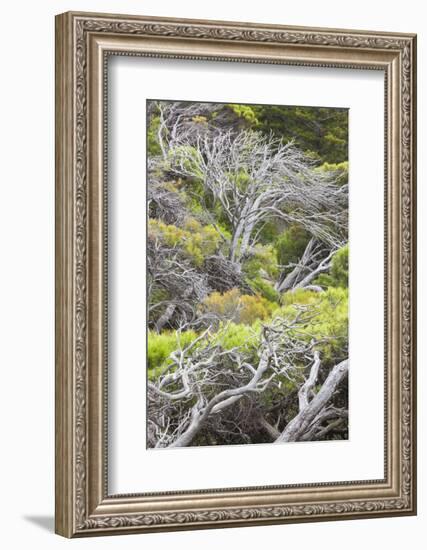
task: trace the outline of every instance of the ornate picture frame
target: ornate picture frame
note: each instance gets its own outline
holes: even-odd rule
[[[416,73],[416,36],[411,34],[324,29],[245,23],[189,20],[70,12],[56,16],[56,511],[56,533],[68,537],[257,525],[297,522],[412,515],[416,513]],[[106,306],[106,240],[107,62],[111,55],[237,62],[262,63],[384,71],[385,83],[385,255],[386,299],[385,424],[384,479],[373,480],[190,491],[117,495],[108,493],[108,432]]]

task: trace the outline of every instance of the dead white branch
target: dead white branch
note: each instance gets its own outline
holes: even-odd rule
[[[295,381],[300,374],[300,367],[295,366],[313,355],[313,342],[305,342],[294,336],[294,330],[306,321],[306,312],[301,311],[292,319],[277,318],[269,325],[263,327],[261,341],[258,352],[258,360],[255,365],[248,363],[241,349],[223,349],[220,336],[212,337],[208,329],[202,333],[192,342],[184,347],[180,346],[178,333],[177,350],[170,354],[170,361],[166,369],[155,382],[148,382],[148,393],[150,402],[149,415],[154,425],[166,427],[158,436],[156,447],[181,447],[190,445],[208,422],[213,421],[244,398],[251,399],[263,393],[281,376]]]
[[[254,246],[258,228],[268,219],[279,218],[292,223],[299,223],[318,239],[336,247],[343,243],[347,220],[347,186],[339,186],[333,173],[316,170],[311,160],[290,143],[284,144],[278,140],[252,131],[243,131],[237,134],[230,131],[212,136],[208,132],[189,140],[187,133],[175,140],[175,147],[169,151],[170,169],[179,176],[197,178],[220,204],[233,229],[230,247],[230,259],[237,261],[244,256],[250,247]]]
[[[317,379],[320,363],[319,357],[315,355],[315,359],[310,371],[310,375],[301,388],[299,394],[299,401],[300,411],[289,423],[275,442],[277,443],[302,440],[304,436],[318,416],[326,407],[340,383],[347,374],[349,363],[347,359],[336,365],[332,369],[319,391],[309,401],[309,395],[312,391]]]

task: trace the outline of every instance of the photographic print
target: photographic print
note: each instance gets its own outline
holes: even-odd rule
[[[348,170],[348,109],[268,105],[223,104],[149,100],[147,104],[147,208],[148,214],[147,261],[148,347],[147,376],[147,448],[268,443],[348,439],[348,430]]]
[[[56,16],[55,247],[55,531],[65,538],[415,515],[417,511],[416,440],[416,81],[417,36],[409,33],[351,30],[127,15],[68,12]]]

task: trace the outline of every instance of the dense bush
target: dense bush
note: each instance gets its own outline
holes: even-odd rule
[[[224,349],[230,349],[237,348],[244,353],[249,354],[253,354],[253,358],[255,357],[256,349],[259,341],[260,327],[261,326],[259,322],[255,322],[252,326],[231,322],[222,322],[219,327],[218,332],[212,336],[212,341],[218,344]]]
[[[193,341],[197,336],[196,332],[191,330],[185,331],[179,334],[176,331],[166,330],[159,334],[151,330],[148,331],[147,348],[148,374],[150,378],[155,377],[158,370],[160,368],[164,365],[170,354],[180,346],[182,347],[187,345]]]
[[[296,224],[292,224],[275,240],[275,248],[277,252],[278,263],[283,266],[286,266],[290,264],[297,263],[303,253],[306,246],[310,238],[310,236],[304,228]]]
[[[324,360],[342,360],[348,353],[348,288],[329,288],[324,292],[320,293],[302,289],[287,292],[282,297],[284,305],[277,311],[276,315],[294,316],[301,306],[313,312],[312,318],[303,329],[299,329],[306,339],[316,338],[321,342],[320,347]]]
[[[347,288],[348,286],[349,267],[348,263],[349,253],[349,247],[346,245],[337,251],[333,257],[331,267],[328,273],[319,275],[316,282],[321,285],[321,286]]]
[[[258,292],[258,293],[267,300],[273,304],[280,302],[280,296],[279,292],[275,289],[273,284],[265,279],[259,276],[255,276],[249,280],[249,284],[253,291]]]
[[[279,272],[278,263],[278,258],[276,250],[272,245],[263,245],[257,244],[251,251],[251,255],[244,261],[243,268],[244,272],[251,278],[257,277],[262,272],[266,277],[270,277],[274,281],[277,277]]]
[[[257,320],[264,320],[270,318],[276,306],[260,295],[242,295],[238,289],[232,289],[223,293],[213,292],[205,299],[201,305],[201,312],[215,315],[219,319],[226,319],[238,323],[247,325],[251,325]]]
[[[150,234],[155,235],[163,240],[167,246],[181,248],[196,266],[201,266],[206,257],[213,254],[218,247],[220,240],[220,236],[217,230],[211,225],[203,225],[193,218],[188,218],[183,227],[178,227],[174,225],[168,225],[157,219],[150,219],[148,229]]]
[[[340,163],[348,159],[348,109],[331,109],[320,107],[300,107],[269,105],[257,105],[252,107],[255,115],[259,123],[258,128],[267,134],[272,132],[285,141],[292,140],[305,151],[312,153],[312,157],[328,163]]]

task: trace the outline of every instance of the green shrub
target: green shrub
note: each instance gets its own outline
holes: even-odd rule
[[[349,251],[348,245],[347,244],[335,253],[332,259],[331,266],[329,273],[325,273],[318,276],[314,283],[324,287],[333,287],[348,288],[348,273],[349,269],[348,265]]]
[[[218,344],[224,349],[231,350],[229,349],[238,348],[242,351],[248,353],[255,352],[259,340],[260,328],[260,322],[255,322],[253,326],[231,322],[225,322],[220,324],[219,329],[212,338],[213,342]]]
[[[148,373],[148,378],[152,380],[157,378],[161,372],[170,362],[169,357],[171,353],[180,348],[187,346],[198,337],[198,333],[192,330],[184,331],[180,335],[175,331],[168,330],[159,334],[153,331],[148,331],[147,369]],[[208,343],[221,346],[225,350],[229,350],[237,347],[251,358],[251,353],[255,354],[260,332],[260,323],[256,322],[252,327],[244,324],[240,324],[232,322],[224,322],[219,325],[218,330],[205,340],[198,342],[195,348],[204,346]]]
[[[196,266],[200,267],[207,256],[214,254],[219,244],[220,236],[215,228],[211,225],[203,225],[193,218],[187,218],[183,227],[178,227],[174,225],[168,225],[157,219],[149,219],[148,226],[149,233],[157,236],[163,240],[168,246],[181,248],[188,257]]]
[[[255,278],[259,276],[263,270],[267,276],[274,278],[278,277],[278,260],[276,250],[272,245],[263,245],[257,244],[252,250],[250,257],[243,263],[243,270],[248,277]]]
[[[261,296],[257,295],[241,295],[239,289],[235,288],[223,293],[217,292],[211,293],[203,302],[201,306],[202,312],[208,313],[212,313],[223,319],[232,321],[239,324],[247,325],[251,325],[258,320],[265,320],[270,318],[276,306]]]
[[[199,181],[203,180],[203,173],[200,168],[203,161],[200,153],[197,148],[190,145],[179,145],[168,150],[168,162],[172,165],[180,165],[191,175],[191,179],[195,179]]]
[[[214,292],[206,297],[201,305],[201,310],[205,313],[212,313],[222,318],[235,321],[239,313],[240,303],[240,292],[236,287],[224,293]]]
[[[160,116],[154,116],[151,120],[150,124],[147,130],[147,147],[148,155],[153,156],[160,155],[162,151],[158,142],[157,135],[158,130],[160,123]]]
[[[280,296],[279,292],[275,289],[273,285],[264,279],[263,280],[260,276],[248,281],[253,290],[258,293],[263,297],[270,302],[274,303],[278,303],[280,300]]]
[[[293,263],[297,263],[300,259],[310,239],[310,236],[304,228],[296,224],[292,224],[276,239],[275,246],[277,253],[278,263],[283,266]]]
[[[339,163],[330,163],[326,162],[316,168],[317,171],[324,172],[335,172],[336,182],[341,185],[348,183],[349,165],[348,161],[344,161]]]
[[[243,119],[246,123],[252,127],[257,126],[259,122],[255,114],[254,109],[250,105],[234,104],[229,104],[228,107],[232,110],[235,115],[241,119]]]
[[[284,306],[276,311],[275,315],[294,317],[300,306],[306,306],[308,315],[312,317],[298,332],[309,341],[313,338],[323,340],[319,347],[322,352],[323,359],[327,360],[340,359],[349,352],[346,349],[348,338],[348,289],[342,288],[329,288],[324,292],[317,292],[301,289],[284,293],[282,297]]]
[[[164,331],[159,334],[150,330],[148,333],[148,347],[147,351],[148,373],[149,377],[151,378],[158,374],[158,370],[164,367],[168,358],[171,353],[179,348],[179,346],[184,347],[191,343],[197,337],[197,333],[191,330],[182,332],[178,337],[178,333],[175,331]]]
[[[263,297],[258,295],[253,296],[249,295],[244,295],[240,297],[242,306],[239,317],[239,322],[248,325],[252,325],[257,320],[265,320],[270,318],[275,308],[276,307]]]

